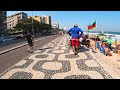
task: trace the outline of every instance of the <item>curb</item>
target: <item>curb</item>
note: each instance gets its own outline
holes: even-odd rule
[[[0,79],[3,75],[4,74],[9,70],[15,65],[18,63],[18,62],[12,65],[12,66],[0,73]],[[33,53],[34,55],[34,52],[30,54],[25,57],[21,60],[19,62],[32,55]],[[53,41],[57,39],[58,37],[55,39],[54,39],[51,41],[46,44],[48,44]],[[45,46],[43,45],[41,48],[43,48]],[[37,40],[34,42],[38,41],[40,40]],[[54,36],[56,36],[55,34]],[[49,37],[50,37],[50,36],[49,35]],[[46,38],[47,38],[47,37],[46,36]]]
[[[28,43],[27,43],[20,45],[6,50],[0,52],[0,56],[1,55],[8,52],[12,51],[21,47],[28,45]],[[35,40],[34,42],[36,42],[42,40],[46,38],[52,37],[53,36],[49,36],[47,37],[43,37],[45,38]]]

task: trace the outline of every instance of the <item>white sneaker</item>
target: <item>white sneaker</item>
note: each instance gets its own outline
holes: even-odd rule
[[[33,50],[31,50],[31,53],[33,53]]]
[[[30,49],[28,49],[28,54],[30,51]]]

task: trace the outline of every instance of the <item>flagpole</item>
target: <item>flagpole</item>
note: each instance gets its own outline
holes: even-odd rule
[[[96,51],[96,47],[97,39],[97,31],[96,29],[96,33],[95,42],[95,49]]]
[[[88,35],[89,33],[89,28],[88,30]]]
[[[96,21],[91,25],[89,25],[90,27],[88,27],[88,33],[90,29],[95,29],[96,27]],[[95,36],[95,49],[96,51],[96,46],[97,38],[97,34]],[[97,31],[95,32],[97,33]],[[92,26],[93,27],[91,27],[91,26]]]
[[[89,33],[89,29],[87,26],[88,30],[88,35]],[[89,22],[88,26],[91,24]]]

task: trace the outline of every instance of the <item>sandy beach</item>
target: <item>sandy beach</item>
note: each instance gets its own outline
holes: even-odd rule
[[[101,53],[99,49],[96,49],[97,53],[94,53],[97,59],[103,60],[107,61],[105,60],[110,61],[112,61],[120,65],[120,55],[117,53],[113,53],[112,51],[112,56],[106,56],[102,53]],[[91,44],[94,49],[95,49],[95,41],[91,40]],[[120,43],[120,42],[117,42],[118,46]],[[113,47],[116,47],[114,46],[116,45],[112,44]]]
[[[98,61],[96,62],[99,62],[101,66],[102,64],[102,66],[109,74],[113,76],[114,79],[120,79],[119,75],[120,75],[119,71],[120,69],[120,60],[119,62],[120,58],[120,55],[112,53],[114,54],[111,56],[106,56],[103,54],[97,49],[97,53],[93,53],[91,49],[89,52],[93,57],[94,58]]]

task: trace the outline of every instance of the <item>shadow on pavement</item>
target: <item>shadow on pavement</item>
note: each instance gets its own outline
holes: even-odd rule
[[[90,50],[86,48],[83,46],[79,46],[81,47],[77,50],[80,52],[83,52],[88,51]]]
[[[40,50],[49,49],[53,47],[49,47],[47,48],[42,48],[38,50]]]

